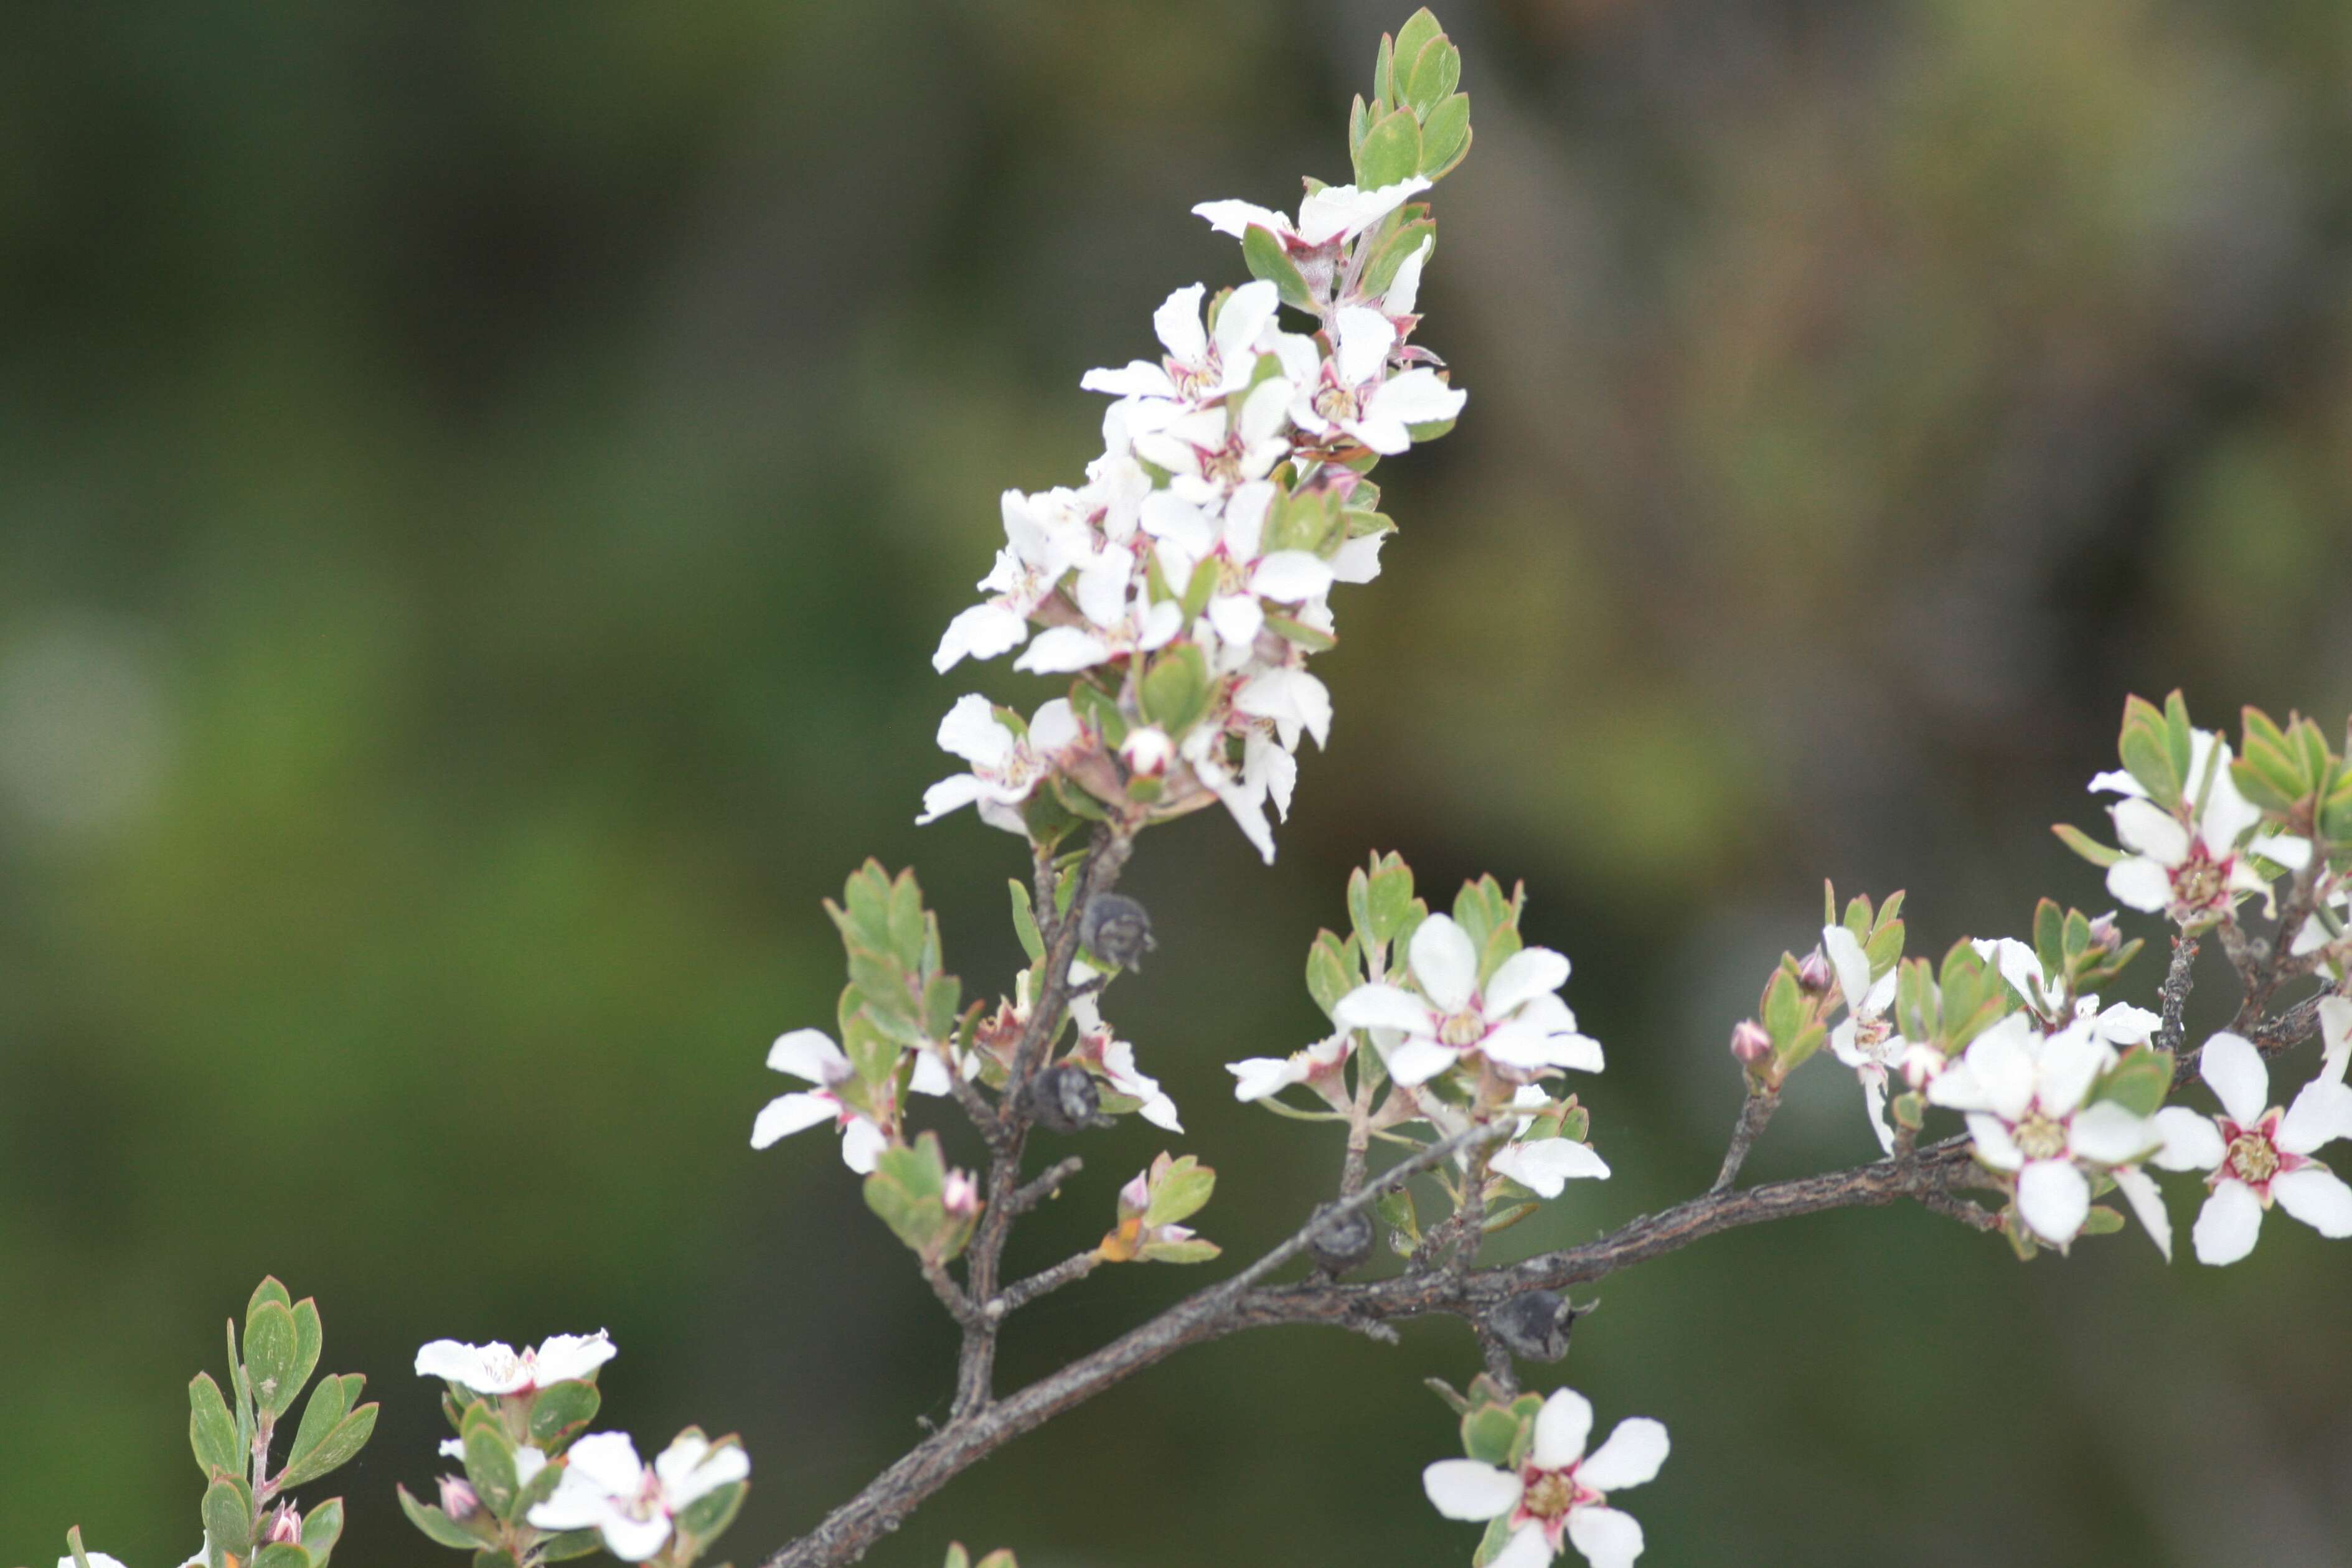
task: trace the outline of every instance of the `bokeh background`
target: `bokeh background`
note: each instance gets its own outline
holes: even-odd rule
[[[37,6],[0,26],[0,1558],[46,1563],[70,1522],[134,1565],[177,1563],[197,1537],[183,1389],[265,1270],[324,1303],[330,1368],[365,1371],[386,1413],[348,1491],[352,1566],[447,1562],[397,1518],[392,1484],[430,1487],[438,1415],[407,1363],[420,1341],[611,1328],[606,1415],[655,1444],[689,1419],[746,1435],[758,1483],[729,1552],[752,1562],[844,1498],[944,1408],[952,1353],[936,1308],[819,1134],[751,1154],[768,1039],[831,1018],[839,950],[817,903],[866,854],[918,864],[971,991],[1005,983],[1017,842],[970,821],[913,828],[937,716],[966,688],[1034,704],[1044,688],[999,666],[936,677],[927,655],[990,559],[999,489],[1074,479],[1097,434],[1078,372],[1146,350],[1149,310],[1176,284],[1239,279],[1238,254],[1185,211],[1219,195],[1288,205],[1300,172],[1344,175],[1343,112],[1404,0],[712,0],[694,5]],[[2250,701],[2341,719],[2352,681],[2352,11],[2332,2],[1452,0],[1477,146],[1442,190],[1424,331],[1473,395],[1459,433],[1382,472],[1404,529],[1324,664],[1339,712],[1269,871],[1213,813],[1148,837],[1128,883],[1158,917],[1161,952],[1111,1008],[1224,1181],[1204,1228],[1241,1252],[1286,1232],[1333,1175],[1331,1135],[1234,1106],[1220,1063],[1313,1037],[1299,964],[1367,849],[1402,849],[1434,887],[1486,870],[1528,882],[1531,934],[1575,956],[1570,996],[1611,1057],[1586,1096],[1616,1175],[1507,1239],[1516,1250],[1582,1239],[1705,1184],[1739,1093],[1722,1046],[1779,951],[1811,940],[1821,890],[1910,890],[1915,950],[2021,928],[2038,894],[2104,908],[2097,880],[2044,827],[2086,821],[2124,694],[2184,685],[2209,722]],[[1843,1213],[1716,1239],[1607,1283],[1564,1371],[1602,1412],[1663,1416],[1676,1452],[1635,1507],[1657,1563],[2342,1564],[2352,1552],[2352,1253],[2278,1219],[2246,1266],[2165,1269],[2136,1232],[2021,1269],[1999,1243],[1906,1210]],[[1474,1370],[1458,1325],[1426,1324],[1396,1347],[1299,1329],[1191,1352],[1020,1443],[940,1495],[872,1561],[929,1568],[950,1538],[1017,1547],[1026,1566],[1465,1562],[1475,1532],[1433,1516],[1417,1484],[1453,1424],[1419,1380]],[[1014,1378],[1089,1348],[1205,1277],[1142,1268],[1097,1278],[1024,1317],[1006,1354]],[[1808,1072],[1750,1169],[1790,1175],[1874,1154],[1851,1080]],[[1164,1142],[1139,1124],[1088,1143],[1089,1174],[1020,1244],[1036,1265],[1100,1232],[1115,1184]]]

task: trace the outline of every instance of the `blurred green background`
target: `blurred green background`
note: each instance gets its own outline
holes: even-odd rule
[[[746,1435],[757,1484],[728,1552],[750,1563],[844,1498],[944,1408],[953,1357],[938,1310],[819,1134],[750,1152],[772,1035],[832,1018],[840,955],[818,904],[866,853],[919,866],[970,991],[1006,983],[1016,841],[971,821],[913,828],[937,716],[964,689],[1034,704],[1045,687],[998,665],[934,676],[927,655],[996,543],[996,492],[1074,480],[1097,434],[1079,372],[1147,350],[1149,310],[1175,285],[1240,278],[1238,253],[1185,210],[1222,195],[1289,205],[1299,172],[1344,175],[1343,113],[1404,1],[855,0],[533,7],[438,2],[391,7],[19,6],[0,27],[0,1558],[47,1562],[70,1522],[137,1568],[178,1563],[197,1538],[183,1389],[265,1270],[324,1303],[329,1368],[366,1372],[386,1414],[347,1490],[352,1565],[449,1563],[397,1518],[392,1485],[430,1486],[439,1416],[407,1364],[419,1342],[612,1329],[606,1416],[655,1445],[689,1419]],[[2352,682],[2352,11],[2336,3],[1454,0],[1478,141],[1443,189],[1423,332],[1472,394],[1459,434],[1383,468],[1402,532],[1377,584],[1342,596],[1331,749],[1310,756],[1272,870],[1214,813],[1148,837],[1127,884],[1155,911],[1161,951],[1110,1007],[1224,1180],[1202,1228],[1243,1253],[1288,1230],[1334,1174],[1332,1136],[1234,1105],[1221,1063],[1317,1034],[1299,965],[1367,849],[1402,850],[1431,888],[1486,870],[1528,881],[1531,934],[1575,956],[1569,997],[1612,1054],[1585,1095],[1616,1180],[1574,1190],[1511,1247],[1574,1241],[1705,1185],[1738,1098],[1723,1040],[1780,948],[1811,941],[1821,890],[1910,890],[1915,950],[2022,928],[2036,894],[2105,906],[2045,823],[2088,822],[2124,693],[2184,685],[2207,723],[2250,701],[2341,719]],[[1664,1418],[1676,1451],[1634,1509],[1658,1563],[2339,1564],[2352,1558],[2352,1253],[2277,1218],[2247,1265],[2165,1270],[2136,1232],[2034,1265],[1917,1210],[1847,1212],[1717,1239],[1607,1283],[1564,1371],[1601,1412]],[[1391,1346],[1289,1330],[1190,1352],[1022,1442],[949,1489],[871,1560],[929,1568],[950,1538],[1018,1547],[1024,1566],[1466,1562],[1475,1531],[1435,1518],[1417,1480],[1454,1432],[1420,1378],[1475,1370],[1456,1324]],[[1207,1276],[1136,1268],[1054,1298],[1013,1335],[1010,1379],[1087,1350]],[[1851,1079],[1809,1071],[1750,1169],[1785,1176],[1875,1154]],[[1113,1186],[1164,1143],[1139,1124],[1088,1142],[1089,1173],[1016,1249],[1039,1265],[1105,1228]]]

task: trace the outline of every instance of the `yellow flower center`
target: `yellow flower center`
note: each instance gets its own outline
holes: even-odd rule
[[[2020,1149],[2027,1158],[2034,1160],[2054,1158],[2064,1154],[2068,1145],[2064,1124],[2036,1110],[2013,1128],[2013,1136]]]

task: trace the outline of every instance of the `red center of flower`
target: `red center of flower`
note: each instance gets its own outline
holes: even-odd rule
[[[1576,1463],[1558,1469],[1543,1469],[1529,1464],[1521,1472],[1523,1494],[1509,1523],[1514,1531],[1531,1523],[1540,1526],[1556,1552],[1563,1534],[1568,1515],[1576,1508],[1598,1505],[1604,1500],[1603,1494],[1583,1485],[1576,1477]]]
[[[2213,910],[2227,903],[2231,873],[2234,868],[2235,856],[2214,860],[2200,839],[2192,839],[2188,856],[2169,871],[2173,893],[2173,914],[2178,917],[2189,916]]]
[[[2242,1125],[2224,1117],[2218,1119],[2227,1147],[2224,1164],[2212,1179],[2233,1178],[2244,1184],[2267,1206],[2271,1200],[2270,1186],[2276,1177],[2309,1163],[2305,1158],[2278,1148],[2275,1134],[2284,1112],[2273,1107],[2253,1124]]]

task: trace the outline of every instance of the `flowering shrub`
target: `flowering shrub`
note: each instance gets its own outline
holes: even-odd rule
[[[1268,862],[1298,792],[1300,740],[1326,741],[1336,712],[1312,659],[1336,644],[1335,591],[1377,576],[1393,524],[1370,473],[1448,430],[1467,399],[1420,334],[1419,292],[1436,244],[1428,193],[1471,145],[1459,53],[1425,10],[1379,46],[1371,92],[1349,116],[1349,183],[1308,183],[1295,215],[1230,199],[1194,211],[1238,244],[1251,282],[1178,287],[1153,315],[1159,353],[1081,378],[1107,397],[1102,450],[1076,487],[1003,495],[994,562],[937,644],[937,670],[1003,657],[1051,686],[1027,716],[973,694],[953,699],[936,738],[963,767],[924,792],[919,822],[974,810],[1029,847],[1008,911],[1027,961],[1000,995],[968,998],[913,873],[866,862],[827,909],[843,942],[846,979],[831,1029],[792,1027],[766,1060],[796,1085],[751,1115],[753,1149],[828,1124],[866,1200],[962,1333],[955,1395],[943,1421],[859,1494],[765,1560],[771,1568],[850,1563],[961,1470],[1063,1410],[1191,1344],[1272,1322],[1333,1322],[1391,1340],[1394,1320],[1439,1313],[1468,1325],[1479,1368],[1463,1394],[1442,1383],[1464,1450],[1422,1471],[1427,1498],[1445,1517],[1486,1524],[1473,1564],[1533,1568],[1571,1551],[1597,1568],[1633,1563],[1645,1533],[1618,1497],[1656,1476],[1670,1449],[1663,1424],[1633,1416],[1591,1446],[1591,1406],[1571,1388],[1522,1389],[1522,1369],[1561,1361],[1580,1312],[1569,1291],[1724,1228],[1852,1205],[1909,1201],[2039,1257],[2138,1223],[2168,1261],[2173,1228],[2159,1172],[2203,1178],[2193,1251],[2208,1266],[2245,1259],[2273,1203],[2326,1237],[2352,1237],[2352,1192],[2318,1156],[2352,1130],[2352,770],[2315,722],[2245,712],[2239,746],[2193,724],[2183,697],[2126,705],[2116,770],[2095,777],[2116,841],[2061,825],[2061,840],[2105,871],[2112,914],[2038,902],[2025,933],[1911,953],[1903,895],[1825,897],[1822,924],[1773,967],[1729,1040],[1745,1102],[1709,1191],[1580,1246],[1482,1267],[1490,1237],[1612,1173],[1594,1137],[1607,1055],[1570,1009],[1570,958],[1522,937],[1526,890],[1480,876],[1436,908],[1401,858],[1376,853],[1347,881],[1344,920],[1308,945],[1305,980],[1330,1030],[1290,1053],[1230,1062],[1236,1102],[1343,1131],[1337,1188],[1283,1244],[1083,1359],[1010,1393],[994,1377],[999,1339],[1018,1310],[1110,1264],[1208,1264],[1221,1249],[1192,1227],[1218,1193],[1212,1167],[1171,1148],[1107,1196],[1101,1241],[1031,1276],[1004,1277],[1005,1242],[1023,1216],[1083,1174],[1079,1155],[1032,1170],[1032,1144],[1138,1117],[1182,1138],[1184,1116],[1106,1012],[1111,988],[1159,946],[1149,911],[1114,887],[1146,829],[1217,805]],[[454,1432],[432,1501],[397,1494],[416,1528],[484,1568],[528,1568],[592,1552],[682,1568],[705,1555],[740,1508],[751,1466],[739,1441],[687,1428],[647,1463],[625,1432],[596,1431],[604,1333],[512,1347],[436,1340],[416,1354]],[[277,1429],[317,1365],[319,1315],[266,1281],[230,1334],[231,1392],[201,1375],[191,1389],[205,1568],[323,1568],[341,1536],[340,1502],[298,1509],[290,1496],[352,1458],[373,1427],[356,1375],[319,1382],[280,1459]],[[1742,1188],[1740,1170],[1794,1075],[1823,1053],[1853,1079],[1883,1159],[1798,1180]],[[2232,1028],[2192,1047],[2182,1021],[2200,951],[2224,957],[2242,996]],[[2155,1009],[2106,997],[2151,938],[2123,928],[2143,919],[2170,945]],[[2316,1038],[2318,1065],[2275,1095],[2273,1071]],[[73,1534],[68,1563],[111,1565]]]

